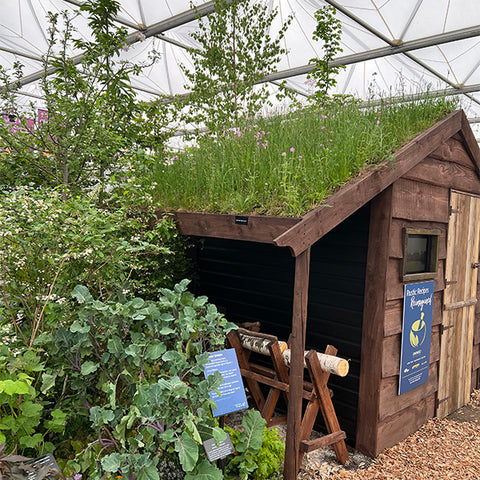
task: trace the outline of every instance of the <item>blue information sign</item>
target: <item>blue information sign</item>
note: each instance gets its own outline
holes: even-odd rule
[[[223,382],[218,389],[222,396],[218,396],[214,391],[210,392],[211,399],[215,401],[217,407],[212,413],[214,417],[225,415],[237,411],[245,409],[248,407],[245,391],[241,375],[235,350],[234,348],[210,353],[208,362],[204,365],[205,373],[205,378],[216,371],[220,372],[223,378]]]
[[[404,393],[424,383],[428,380],[429,369],[433,305],[434,287],[434,281],[427,281],[427,282],[405,285],[404,298],[403,321],[401,353],[399,387],[399,395]]]

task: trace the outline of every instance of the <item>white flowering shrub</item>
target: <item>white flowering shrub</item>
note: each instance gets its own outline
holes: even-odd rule
[[[9,326],[26,345],[32,346],[36,336],[43,331],[48,331],[50,325],[68,322],[72,290],[78,284],[86,285],[96,298],[105,300],[120,295],[141,294],[147,298],[157,292],[158,288],[172,285],[178,279],[175,274],[184,275],[187,265],[183,255],[183,246],[171,221],[167,218],[153,220],[138,214],[134,215],[127,209],[117,205],[114,209],[100,208],[86,196],[64,199],[61,192],[53,189],[45,190],[28,187],[19,187],[0,195],[0,316],[3,323]],[[174,261],[174,251],[180,263]]]

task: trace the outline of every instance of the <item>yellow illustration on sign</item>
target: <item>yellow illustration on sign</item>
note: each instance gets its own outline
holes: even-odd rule
[[[426,324],[424,320],[424,314],[422,311],[421,318],[413,323],[410,332],[410,343],[413,348],[417,347],[423,344],[425,340],[426,336]]]

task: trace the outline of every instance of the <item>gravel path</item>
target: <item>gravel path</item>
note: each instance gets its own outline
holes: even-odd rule
[[[365,457],[357,452],[351,451],[351,461],[343,468],[336,461],[332,450],[313,452],[308,459],[304,460],[299,477],[303,480],[325,479],[332,480],[373,480],[434,480],[438,479],[471,480],[480,480],[480,390],[475,390],[468,406],[463,408],[448,418],[431,420],[401,443],[385,451],[374,460]]]

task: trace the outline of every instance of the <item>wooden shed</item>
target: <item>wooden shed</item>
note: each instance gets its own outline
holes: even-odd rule
[[[350,375],[333,385],[335,406],[341,425],[357,449],[373,457],[416,430],[431,417],[446,415],[467,403],[472,389],[480,386],[480,309],[476,304],[480,294],[477,279],[480,221],[480,151],[463,111],[456,111],[427,130],[396,152],[395,158],[368,169],[337,191],[318,208],[299,218],[294,218],[178,213],[177,222],[181,233],[204,239],[198,254],[198,289],[217,304],[225,306],[229,319],[236,321],[261,321],[263,330],[285,340],[292,333],[291,393],[295,399],[288,406],[286,478],[292,478],[298,466],[294,452],[300,441],[297,434],[301,415],[301,390],[303,383],[303,352],[307,346],[321,350],[329,343],[338,348],[338,354],[351,362]],[[434,280],[433,311],[428,381],[400,395],[398,391],[402,335],[402,323],[405,285],[424,280]],[[429,243],[421,269],[409,270],[408,243],[410,238]]]

